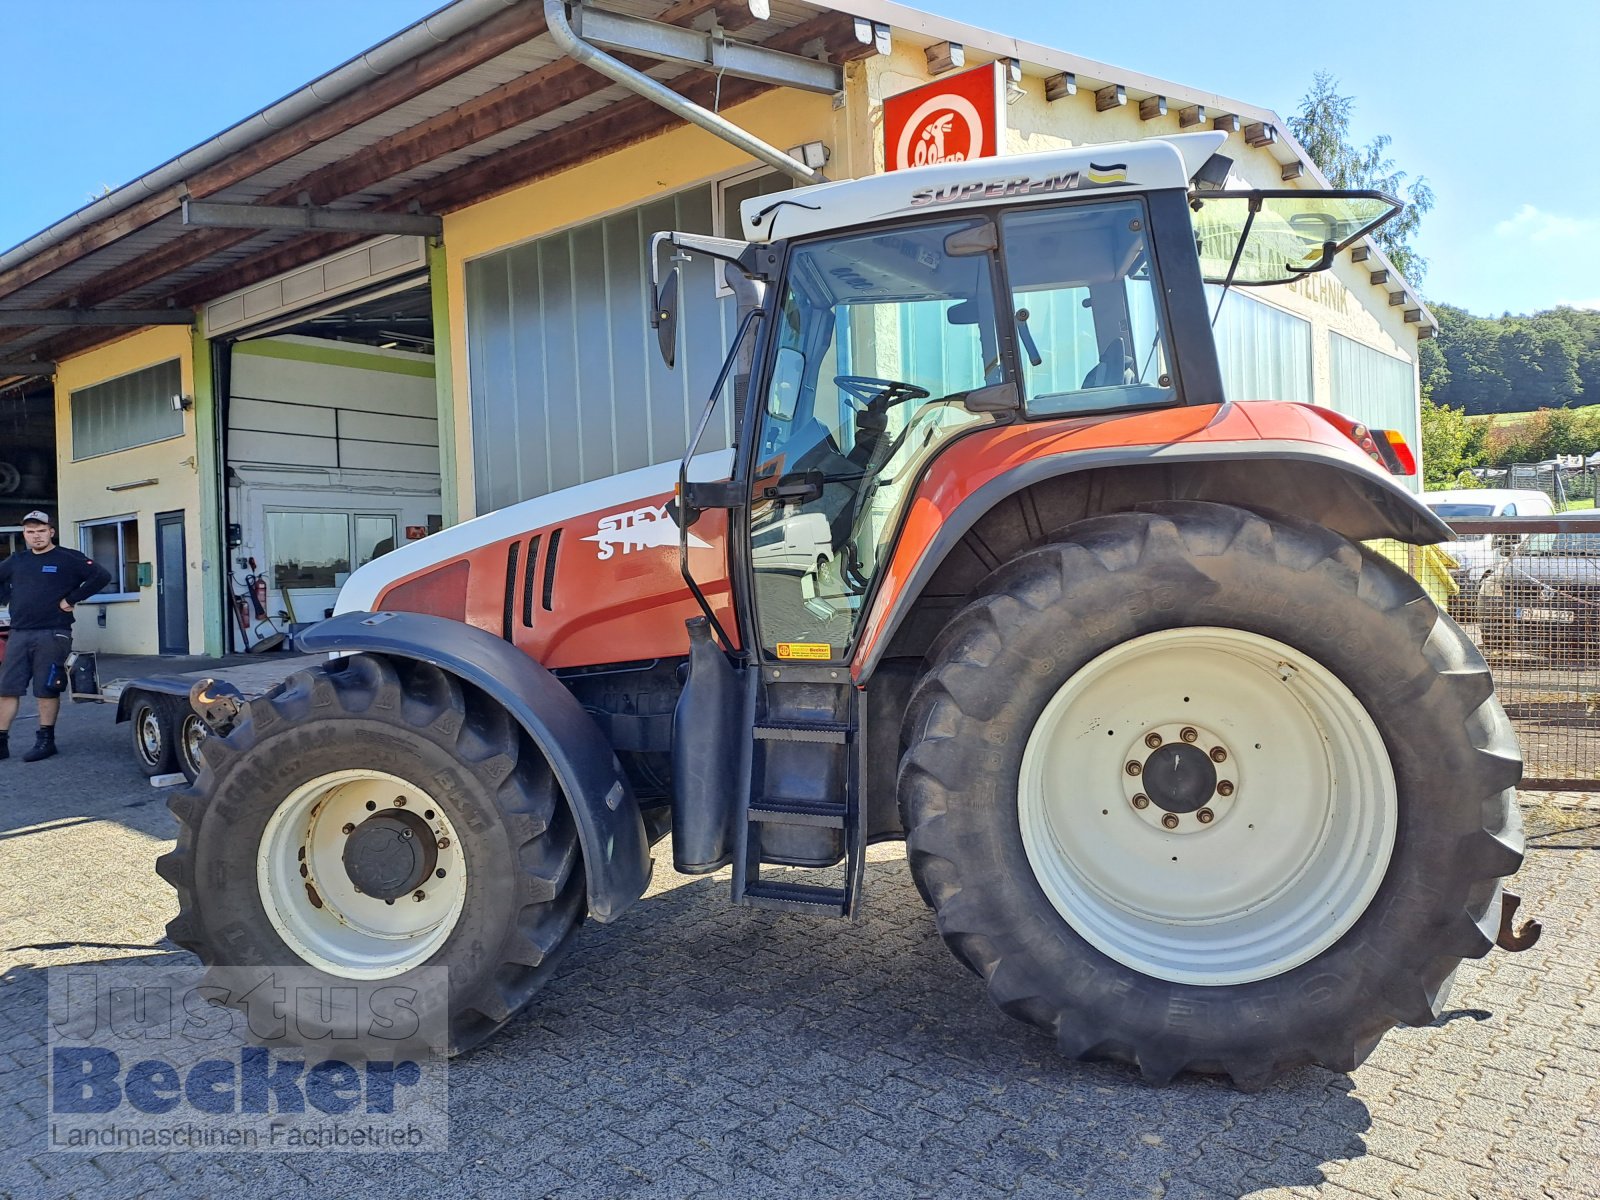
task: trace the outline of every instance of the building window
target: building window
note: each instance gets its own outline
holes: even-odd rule
[[[1213,329],[1226,398],[1232,401],[1251,400],[1275,400],[1312,404],[1312,324],[1234,288],[1224,293],[1220,286],[1208,284],[1206,290],[1210,310],[1215,316]]]
[[[1415,364],[1336,333],[1330,333],[1331,407],[1345,415],[1374,428],[1399,430],[1411,447],[1419,446],[1417,370]],[[1416,487],[1419,477],[1413,476],[1403,482]]]
[[[181,396],[180,362],[172,360],[70,393],[73,460],[80,460],[176,437],[184,433],[184,413],[175,398]]]
[[[92,597],[92,601],[130,601],[139,599],[139,543],[137,517],[129,515],[79,523],[79,549],[110,574],[111,578],[105,591]]]
[[[266,513],[274,589],[333,589],[342,586],[351,571],[394,548],[397,532],[397,518],[391,514],[362,514],[285,510]]]

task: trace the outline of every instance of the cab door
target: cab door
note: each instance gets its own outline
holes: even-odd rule
[[[773,361],[753,443],[749,546],[758,645],[764,659],[846,662],[859,619],[921,467],[954,435],[993,418],[980,399],[1006,384],[1010,372],[997,318],[993,226],[984,218],[940,222],[799,244],[791,250],[770,344]]]

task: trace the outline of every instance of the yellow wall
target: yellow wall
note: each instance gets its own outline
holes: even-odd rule
[[[472,259],[759,164],[731,145],[698,128],[684,127],[444,216],[444,232],[449,318],[450,362],[455,409],[457,505],[463,520],[476,513],[465,308],[465,263]],[[835,110],[829,97],[791,91],[772,93],[723,111],[725,116],[783,150],[807,141],[823,141],[836,155],[827,172],[831,178],[849,178],[844,110]]]
[[[190,652],[200,653],[204,644],[202,563],[194,409],[185,412],[183,435],[153,444],[73,461],[70,392],[172,359],[179,360],[184,395],[194,396],[191,330],[178,326],[145,330],[60,362],[55,383],[59,488],[58,536],[63,545],[79,548],[78,522],[127,514],[138,515],[139,558],[155,567],[155,514],[182,509],[185,514]],[[106,603],[106,628],[97,626],[98,604],[80,606],[74,630],[76,649],[116,653],[153,654],[158,652],[156,589],[153,584],[141,589],[139,600]],[[157,483],[114,493],[109,486],[153,478]]]

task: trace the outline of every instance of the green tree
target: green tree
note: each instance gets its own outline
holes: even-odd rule
[[[1473,444],[1481,441],[1481,436],[1476,437],[1463,411],[1434,403],[1424,395],[1421,404],[1421,428],[1420,435],[1424,488],[1434,489],[1454,486],[1464,471],[1481,463],[1482,454]]]
[[[1427,271],[1427,261],[1411,245],[1423,217],[1434,206],[1434,193],[1423,176],[1410,181],[1408,174],[1398,169],[1387,151],[1392,139],[1381,134],[1363,148],[1351,143],[1350,125],[1354,98],[1340,94],[1337,78],[1328,72],[1317,72],[1297,114],[1288,119],[1289,130],[1335,187],[1382,190],[1406,202],[1406,208],[1373,235],[1389,260],[1418,288]]]

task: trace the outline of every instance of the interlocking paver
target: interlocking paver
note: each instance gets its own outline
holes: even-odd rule
[[[1254,1096],[1198,1079],[1155,1090],[1121,1066],[1061,1062],[1045,1038],[1002,1017],[941,943],[894,844],[871,849],[864,918],[842,927],[728,907],[726,877],[687,879],[658,866],[651,894],[616,926],[586,925],[546,992],[493,1043],[451,1069],[451,1148],[444,1156],[59,1154],[43,1142],[45,968],[103,960],[173,961],[177,954],[161,940],[174,898],[150,866],[173,836],[174,821],[127,761],[124,732],[99,711],[69,709],[62,722],[66,755],[28,769],[0,763],[0,1128],[0,1195],[28,1198],[235,1195],[513,1194],[576,1200],[586,1197],[1088,1196],[1113,1200],[1232,1196],[1383,1200],[1396,1196],[1600,1198],[1600,857],[1593,849],[1533,850],[1514,886],[1547,932],[1533,952],[1464,964],[1440,1028],[1397,1031],[1351,1076],[1303,1068]]]

